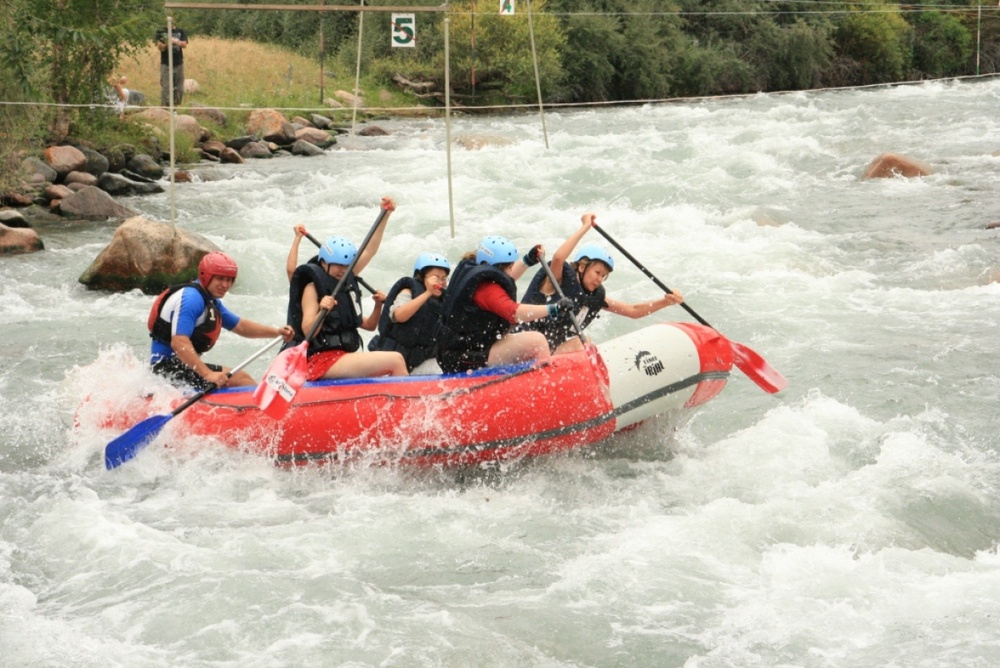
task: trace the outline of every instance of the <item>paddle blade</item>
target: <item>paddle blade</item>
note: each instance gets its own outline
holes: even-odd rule
[[[262,380],[253,393],[254,399],[259,408],[272,419],[282,419],[287,412],[295,395],[304,383],[308,372],[307,353],[308,342],[304,342],[279,354],[266,371]]]
[[[730,341],[734,355],[734,363],[739,369],[765,391],[772,394],[787,388],[788,381],[782,374],[772,367],[756,352],[744,345]]]
[[[132,459],[140,449],[155,439],[166,423],[172,418],[174,414],[165,414],[150,417],[137,424],[123,434],[108,443],[105,450],[105,461],[106,469],[110,470]]]

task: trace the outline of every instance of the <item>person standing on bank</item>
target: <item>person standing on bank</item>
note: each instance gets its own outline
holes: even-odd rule
[[[379,332],[369,343],[369,351],[397,351],[402,354],[411,373],[420,366],[419,373],[440,373],[440,368],[434,368],[435,329],[441,312],[442,298],[451,268],[449,261],[440,253],[427,252],[419,254],[415,262],[413,275],[400,278],[390,290],[386,299],[386,307],[381,315],[378,328]],[[421,367],[426,361],[431,363]]]
[[[216,251],[206,254],[199,263],[197,281],[170,287],[158,296],[151,309],[147,324],[152,338],[150,363],[153,372],[167,378],[175,385],[192,387],[200,391],[214,387],[256,385],[254,379],[242,369],[228,378],[230,368],[203,362],[201,356],[212,348],[223,328],[247,338],[272,338],[280,336],[289,342],[294,333],[290,326],[272,327],[239,317],[224,306],[221,300],[233,285],[238,271],[237,263],[225,253]]]
[[[548,317],[557,318],[571,314],[573,305],[570,299],[547,305],[517,304],[515,282],[530,265],[537,264],[544,250],[537,244],[521,260],[513,243],[504,237],[485,237],[475,253],[468,253],[456,267],[442,306],[442,312],[437,333],[438,345],[437,361],[445,373],[469,372],[478,368],[544,359],[550,356],[549,346],[543,334],[533,331],[512,332],[511,326]]]
[[[362,342],[358,329],[374,331],[380,318],[384,294],[377,292],[375,296],[376,308],[368,318],[362,319],[360,306],[361,292],[356,277],[367,267],[379,248],[387,222],[396,205],[390,197],[382,197],[382,207],[387,212],[359,256],[355,245],[344,237],[334,236],[324,242],[315,258],[295,269],[289,285],[289,301],[287,322],[295,329],[291,345],[300,344],[314,328],[322,312],[326,311],[319,329],[309,341],[307,381],[325,378],[354,378],[408,375],[404,359],[399,352],[359,352]],[[332,295],[341,279],[347,277],[338,295]],[[357,259],[350,274],[347,270],[357,255]]]
[[[558,277],[562,291],[567,298],[573,301],[573,316],[582,330],[595,320],[602,310],[635,319],[647,316],[663,308],[681,303],[684,297],[675,291],[653,301],[630,304],[607,297],[603,284],[614,268],[614,260],[606,250],[594,244],[587,244],[575,254],[571,263],[567,261],[571,253],[596,220],[596,214],[586,212],[581,218],[582,226],[566,239],[553,255],[550,266],[553,276]],[[523,325],[521,329],[543,332],[554,354],[581,350],[582,342],[570,319],[548,319]],[[560,301],[559,291],[552,286],[544,269],[539,269],[526,290],[522,302],[526,304],[551,304]]]
[[[158,29],[154,38],[157,47],[160,51],[160,76],[161,94],[160,101],[162,107],[170,107],[170,87],[172,81],[173,89],[173,106],[180,106],[183,96],[184,77],[183,56],[183,51],[189,43],[185,31],[173,25],[171,34],[168,40],[166,27]],[[170,62],[171,58],[173,67],[171,73]]]

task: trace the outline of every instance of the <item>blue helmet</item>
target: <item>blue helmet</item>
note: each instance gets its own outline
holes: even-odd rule
[[[609,270],[614,270],[614,261],[609,253],[599,246],[592,244],[588,244],[579,250],[574,256],[573,261],[576,262],[582,259],[597,260],[602,262],[608,266]]]
[[[451,266],[449,262],[443,255],[432,252],[426,252],[420,254],[416,259],[414,266],[414,273],[419,272],[429,267],[435,267],[444,269],[446,273],[450,273]]]
[[[355,245],[344,237],[335,236],[327,239],[320,249],[318,255],[320,259],[328,264],[349,265],[354,259],[357,253]]]
[[[477,249],[476,258],[477,264],[486,263],[492,265],[496,265],[512,263],[518,259],[517,250],[513,243],[504,237],[496,236],[489,236],[484,238]]]

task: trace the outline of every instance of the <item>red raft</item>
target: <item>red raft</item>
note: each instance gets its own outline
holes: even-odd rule
[[[328,380],[306,383],[298,392],[285,418],[272,420],[255,406],[252,388],[228,388],[211,393],[175,417],[158,440],[169,441],[170,434],[210,436],[232,447],[261,452],[286,465],[365,459],[373,463],[387,462],[423,465],[466,465],[549,454],[594,443],[657,415],[680,412],[705,403],[723,389],[734,361],[730,342],[713,329],[690,323],[666,323],[650,326],[580,352],[554,356],[542,362],[485,369],[469,374],[419,376],[353,380]],[[114,415],[103,426],[126,429],[148,415]]]

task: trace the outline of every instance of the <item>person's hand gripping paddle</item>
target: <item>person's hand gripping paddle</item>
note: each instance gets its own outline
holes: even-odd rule
[[[261,382],[254,391],[254,399],[258,407],[267,415],[275,419],[282,419],[289,409],[296,394],[305,382],[308,372],[307,352],[309,343],[319,330],[329,311],[323,309],[303,342],[280,353],[268,368]],[[333,292],[334,297],[338,294],[352,272],[359,258],[389,211],[384,206],[361,244],[343,276],[338,282]]]

